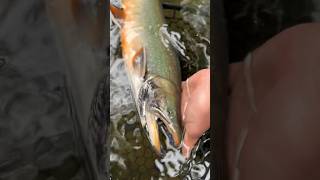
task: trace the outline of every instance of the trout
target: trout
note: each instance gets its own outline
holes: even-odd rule
[[[121,41],[122,53],[125,63],[125,67],[131,86],[133,98],[134,98],[142,127],[154,150],[160,155],[163,153],[164,149],[160,139],[159,128],[163,129],[163,133],[173,147],[180,148],[182,133],[181,134],[180,115],[181,73],[178,58],[168,42],[171,42],[162,32],[165,23],[160,2],[157,0],[122,0],[122,9],[116,7],[111,5],[110,9],[113,14],[120,19],[121,29]]]

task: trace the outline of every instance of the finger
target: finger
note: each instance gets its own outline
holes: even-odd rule
[[[186,81],[182,82],[182,86],[181,101],[181,117],[182,125],[185,126],[184,124],[185,122],[186,116],[186,112],[188,103],[188,99],[189,99],[187,94],[186,87],[186,82],[184,82]]]
[[[191,136],[186,132],[185,136],[184,137],[182,149],[182,153],[185,158],[188,158],[190,155],[191,151],[197,142],[198,140],[198,138],[195,138]]]
[[[182,91],[183,91],[186,85],[186,82],[184,81],[182,81]]]

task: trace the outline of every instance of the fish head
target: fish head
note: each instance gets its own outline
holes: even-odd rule
[[[141,107],[140,115],[142,126],[152,146],[158,154],[162,154],[163,150],[163,146],[160,139],[160,135],[159,130],[165,135],[167,142],[172,146],[179,149],[182,135],[181,133],[180,108],[180,92],[178,86],[169,80],[156,76],[158,77],[153,77],[146,81],[140,91],[139,96]]]

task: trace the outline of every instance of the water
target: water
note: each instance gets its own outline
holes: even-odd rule
[[[155,154],[140,128],[139,120],[133,99],[132,100],[130,85],[124,69],[124,65],[121,53],[119,28],[110,20],[110,51],[111,55],[110,60],[110,100],[111,134],[110,142],[111,144],[110,158],[112,179],[210,179],[210,163],[209,159],[210,153],[210,137],[209,133],[204,135],[195,149],[191,159],[187,163],[178,151],[172,148],[167,152],[163,158],[160,158]],[[209,30],[209,1],[203,0],[191,3],[185,2],[180,12],[174,12],[168,9],[164,10],[166,20],[168,24],[163,26],[163,32],[170,37],[171,42],[178,54],[181,64],[183,80],[199,70],[208,67],[210,62],[210,56],[208,52],[210,43]],[[171,3],[179,3],[181,1],[171,1]]]
[[[65,62],[71,62],[72,56],[66,57],[71,47],[63,47],[65,40],[60,35],[52,23],[52,18],[48,13],[46,6],[48,1],[36,0],[25,1],[11,0],[2,0],[0,4],[0,138],[0,180],[53,180],[57,179],[70,180],[95,179],[103,174],[105,167],[99,167],[100,158],[103,162],[103,156],[101,152],[102,146],[106,142],[101,142],[104,132],[100,133],[106,121],[106,114],[103,118],[103,112],[106,112],[105,100],[102,95],[106,91],[102,88],[105,83],[104,78],[100,76],[103,71],[100,64],[91,64],[79,58],[77,63],[70,63],[71,66],[79,68],[71,70]],[[88,43],[82,43],[87,45],[78,54],[84,57],[89,57],[89,61],[106,62],[106,51],[100,46],[91,47]],[[81,73],[93,79],[88,82],[80,77]],[[78,69],[86,63],[87,70]],[[77,110],[81,107],[84,113],[80,115]],[[71,38],[78,35],[79,31],[75,31]],[[97,70],[92,73],[89,67]],[[79,45],[74,41],[73,46]],[[82,83],[88,87],[78,85]],[[58,1],[49,1],[55,4]],[[81,37],[79,41],[85,42]],[[87,101],[82,100],[87,96]]]
[[[1,20],[0,45],[2,60],[2,64],[0,68],[0,137],[1,154],[0,161],[0,179],[45,179],[49,177],[55,177],[62,176],[69,177],[82,176],[83,172],[83,166],[78,162],[80,161],[73,149],[72,141],[73,143],[72,123],[67,112],[68,106],[66,99],[65,88],[62,66],[59,62],[53,59],[59,59],[56,49],[53,50],[49,47],[54,47],[54,43],[48,21],[45,15],[44,4],[39,1],[33,1],[29,3],[19,3],[16,1],[1,1],[0,5],[1,9]],[[51,171],[59,171],[64,164],[68,164],[68,170],[71,170],[66,174],[52,175]]]
[[[319,0],[310,0],[306,1],[294,0],[257,0],[253,1],[249,0],[234,1],[230,0],[226,0],[225,2],[226,15],[229,40],[229,50],[230,61],[233,62],[242,61],[248,52],[253,50],[263,44],[269,39],[280,32],[285,29],[301,23],[316,22],[320,22],[320,4]]]

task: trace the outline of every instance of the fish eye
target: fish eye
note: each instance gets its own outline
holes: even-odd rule
[[[168,111],[168,116],[171,120],[173,117],[174,113],[172,111],[168,110],[167,113]]]

